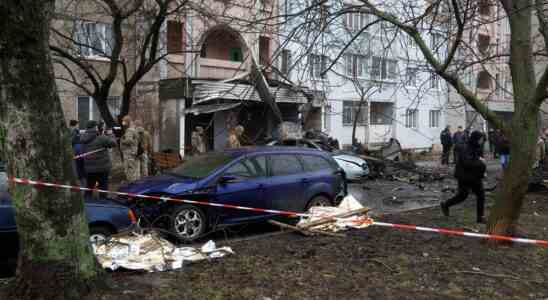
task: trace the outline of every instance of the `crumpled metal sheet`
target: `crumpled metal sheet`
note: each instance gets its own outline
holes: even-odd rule
[[[106,269],[115,270],[122,268],[132,270],[144,270],[150,272],[172,270],[182,268],[183,263],[195,262],[202,260],[218,258],[234,253],[230,247],[225,247],[217,248],[213,241],[209,241],[200,248],[190,247],[178,247],[154,233],[143,234],[131,233],[126,235],[113,237],[105,243],[93,245],[93,250],[101,266]]]
[[[347,195],[343,200],[338,207],[311,207],[308,213],[310,217],[301,219],[297,225],[297,227],[306,225],[308,223],[312,222],[359,209],[364,207],[351,195]],[[371,225],[373,221],[368,215],[358,215],[345,218],[337,218],[335,222],[330,223],[313,227],[310,229],[335,232],[343,231],[351,228],[360,229],[365,228]]]

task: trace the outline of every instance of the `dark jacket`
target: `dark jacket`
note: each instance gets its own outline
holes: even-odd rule
[[[474,131],[471,135],[468,143],[459,149],[458,148],[459,154],[455,169],[455,176],[459,181],[470,182],[480,182],[484,177],[486,169],[486,166],[480,158],[482,153],[483,145],[479,143],[480,139],[484,136],[480,131]]]
[[[108,148],[112,148],[116,145],[116,141],[112,138],[107,136],[102,135],[98,135],[97,130],[88,130],[81,136],[80,140],[83,146],[83,152],[87,153],[95,150],[104,149],[106,150],[85,156],[84,159],[85,171],[88,173],[93,173],[110,172],[112,165]]]
[[[505,138],[503,134],[498,134],[497,138],[496,139],[496,144],[497,152],[503,155],[509,155],[510,153],[510,143],[508,139]]]
[[[465,145],[467,142],[467,137],[464,131],[458,131],[454,133],[453,138],[453,142],[457,147],[461,147]]]
[[[440,140],[442,145],[446,147],[450,147],[453,143],[453,140],[450,132],[448,129],[444,129],[441,133],[440,136]]]
[[[72,128],[71,131],[71,141],[73,146],[80,143],[80,132],[78,128]]]

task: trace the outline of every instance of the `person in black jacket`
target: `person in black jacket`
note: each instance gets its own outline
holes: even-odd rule
[[[452,127],[448,126],[441,132],[440,136],[440,140],[443,149],[441,165],[448,165],[449,163],[449,154],[453,144],[453,141],[451,132],[451,128]]]
[[[109,175],[112,165],[108,149],[116,146],[116,142],[114,138],[109,136],[99,134],[98,127],[98,123],[95,121],[89,121],[87,124],[87,131],[81,136],[80,140],[83,146],[83,152],[86,153],[98,151],[98,152],[84,156],[84,164],[87,175],[87,188],[94,188],[97,184],[99,189],[108,190],[108,183]],[[92,195],[91,192],[86,192],[86,196]],[[101,196],[106,196],[102,194]]]
[[[486,166],[481,155],[485,139],[484,134],[478,131],[473,131],[467,144],[459,150],[458,158],[455,169],[455,177],[458,181],[458,193],[452,198],[446,201],[440,203],[441,209],[445,216],[449,216],[449,208],[466,200],[469,194],[470,190],[476,195],[477,201],[477,223],[485,223],[484,216],[484,206],[485,194],[483,184],[483,180],[486,170]]]
[[[456,164],[458,160],[458,155],[464,147],[466,143],[466,138],[465,133],[462,126],[458,126],[457,130],[453,135],[453,145],[454,163]]]

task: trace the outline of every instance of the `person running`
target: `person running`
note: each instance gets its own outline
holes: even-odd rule
[[[478,131],[473,131],[468,142],[465,146],[459,149],[458,158],[455,169],[454,175],[458,182],[458,191],[455,196],[440,204],[442,212],[445,216],[449,216],[449,211],[450,207],[465,201],[471,191],[476,195],[477,207],[477,223],[485,223],[484,214],[484,209],[485,193],[483,185],[483,180],[486,170],[486,166],[481,155],[482,148],[485,141],[484,134]]]

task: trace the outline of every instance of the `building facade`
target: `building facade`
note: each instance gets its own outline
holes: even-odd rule
[[[283,33],[279,44],[284,45],[280,59],[280,69],[289,80],[298,86],[303,86],[323,95],[321,123],[321,130],[336,138],[344,146],[351,146],[353,132],[356,141],[373,147],[396,138],[404,149],[425,149],[439,143],[439,135],[445,124],[448,94],[446,85],[427,67],[424,59],[412,40],[386,23],[377,23],[373,16],[360,10],[360,6],[349,1],[328,1],[321,5],[285,22],[281,29]],[[436,55],[444,55],[446,49],[443,28],[425,29],[423,35],[436,51]],[[280,8],[288,15],[294,15],[301,11],[307,11],[307,7],[314,7],[314,1],[285,1]],[[360,31],[349,47],[342,51]],[[291,34],[303,30],[306,34]],[[361,29],[373,23],[366,31]]]

